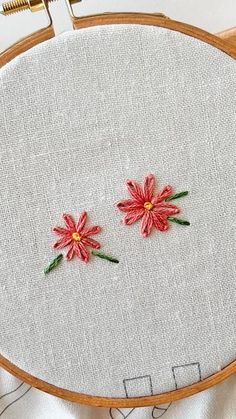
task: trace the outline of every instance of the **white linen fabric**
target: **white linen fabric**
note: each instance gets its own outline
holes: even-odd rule
[[[155,419],[159,418],[166,419],[235,419],[236,407],[236,376],[231,377],[224,382],[208,390],[191,397],[185,399],[168,405],[144,408],[128,409],[118,409],[114,408],[110,409],[83,406],[71,403],[42,392],[33,388],[0,369],[0,415],[1,419],[99,419]]]
[[[98,396],[127,397],[157,394],[197,382],[220,370],[235,359],[236,335],[235,229],[236,203],[236,176],[235,153],[236,103],[235,60],[213,47],[191,37],[166,29],[133,25],[118,25],[86,29],[62,35],[27,52],[2,69],[0,75],[1,108],[0,117],[1,153],[0,172],[1,185],[0,218],[1,345],[0,352],[21,368],[48,382],[67,389]],[[154,231],[147,239],[140,236],[138,223],[128,227],[120,223],[122,216],[114,204],[128,196],[124,186],[126,179],[141,181],[151,172],[156,176],[158,190],[166,184],[172,185],[176,191],[189,190],[189,196],[177,202],[182,211],[181,217],[192,222],[190,227],[174,225],[165,233]],[[51,246],[56,237],[50,230],[56,225],[63,225],[61,215],[65,212],[77,218],[84,209],[89,213],[89,225],[99,224],[103,231],[97,236],[103,251],[118,258],[118,265],[93,256],[87,265],[76,258],[69,262],[65,261],[48,275],[44,277],[43,269],[57,253]]]

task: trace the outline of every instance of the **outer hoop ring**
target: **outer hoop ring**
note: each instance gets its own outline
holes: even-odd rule
[[[13,364],[7,359],[0,355],[0,366],[18,378],[40,390],[69,401],[92,406],[103,407],[139,407],[150,406],[172,402],[190,396],[207,389],[219,383],[236,372],[236,360],[220,371],[201,381],[193,385],[158,395],[146,397],[122,398],[112,398],[92,396],[75,392],[60,388],[33,376]],[[207,43],[236,59],[236,46],[216,36],[196,27],[153,14],[133,13],[113,13],[79,18],[73,18],[74,29],[80,29],[95,26],[115,24],[136,24],[162,27],[188,35]],[[4,65],[23,52],[37,44],[53,37],[53,31],[47,29],[39,31],[39,37],[37,33],[22,40],[11,47],[0,55],[0,66]]]
[[[223,39],[215,35],[201,29],[188,24],[172,20],[165,17],[161,17],[160,15],[140,13],[110,13],[106,14],[103,14],[77,18],[73,17],[72,18],[74,29],[84,28],[94,26],[114,24],[138,24],[156,26],[162,27],[177,31],[201,40],[221,50],[236,59],[236,44],[228,42],[227,39]],[[52,26],[47,27],[49,28],[42,29],[29,36],[22,39],[1,53],[0,54],[0,67],[2,67],[20,54],[28,50],[34,46],[55,36]]]
[[[236,361],[233,362],[220,371],[203,380],[202,381],[187,387],[157,395],[145,397],[123,398],[112,398],[93,396],[75,392],[58,387],[33,376],[19,368],[4,357],[0,355],[0,366],[19,379],[36,388],[52,395],[69,401],[91,406],[112,408],[113,407],[124,408],[141,407],[159,405],[179,400],[193,395],[209,388],[219,383],[229,377],[236,372]]]

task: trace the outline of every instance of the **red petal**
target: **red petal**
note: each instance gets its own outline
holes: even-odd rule
[[[124,223],[127,225],[130,225],[142,218],[145,212],[144,208],[141,208],[143,209],[132,211],[131,211],[126,215],[124,219]]]
[[[153,208],[153,212],[156,214],[164,215],[169,216],[174,215],[180,213],[180,209],[176,206],[172,204],[167,204],[162,203],[164,204],[158,204]]]
[[[76,231],[79,232],[81,231],[85,224],[87,219],[87,214],[84,210],[80,216],[78,221],[76,225]]]
[[[74,244],[74,251],[75,255],[81,259],[83,261],[87,263],[89,259],[89,253],[85,247],[81,242],[77,242],[75,243]]]
[[[69,234],[71,235],[71,231],[61,227],[57,227],[57,226],[53,228],[52,231],[59,235],[63,235],[65,236]]]
[[[153,198],[151,202],[154,204],[160,203],[161,202],[170,196],[171,196],[172,192],[172,187],[170,185],[166,185],[168,186],[165,186],[161,192],[160,192]]]
[[[101,227],[99,226],[89,226],[91,227],[84,228],[81,232],[81,236],[84,237],[88,237],[88,236],[97,234],[101,231]]]
[[[153,221],[154,226],[155,224],[156,229],[160,231],[164,231],[168,230],[169,226],[167,219],[159,214],[152,213]]]
[[[144,180],[144,188],[143,186],[144,192],[144,196],[146,201],[151,201],[151,200],[153,196],[155,183],[155,179],[154,175],[150,174],[151,175],[146,176]]]
[[[140,227],[141,235],[142,233],[143,237],[147,237],[150,234],[153,223],[152,215],[151,212],[147,211],[145,211],[145,213],[142,219],[142,221]]]
[[[126,183],[126,184],[128,191],[132,197],[136,200],[141,203],[144,203],[145,200],[143,192],[141,187],[136,182],[132,180],[128,180]]]
[[[118,203],[117,204],[118,209],[119,209],[124,212],[128,212],[133,211],[137,209],[141,209],[143,206],[144,205],[140,203],[135,200],[129,199],[127,200],[123,200]]]
[[[87,246],[89,246],[96,249],[100,249],[101,245],[96,240],[89,238],[82,238],[82,241],[81,242]]]
[[[72,259],[74,255],[74,248],[75,242],[71,243],[71,244],[68,251],[66,255],[66,257],[68,261]]]
[[[74,221],[73,218],[69,215],[64,213],[63,216],[63,218],[65,222],[67,228],[71,231],[71,230],[75,231],[76,230],[76,226]]]
[[[55,249],[59,249],[64,247],[68,245],[72,242],[72,240],[71,236],[67,236],[69,235],[65,236],[64,236],[59,239],[53,246]]]

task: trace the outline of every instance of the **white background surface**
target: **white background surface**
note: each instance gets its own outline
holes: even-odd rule
[[[132,11],[155,12],[161,12],[174,19],[183,21],[198,26],[211,32],[217,32],[231,27],[236,26],[236,0],[136,0],[83,0],[74,7],[74,12],[76,16],[83,15],[87,15],[99,12],[118,11]],[[46,25],[47,21],[44,12],[34,13],[29,11],[7,17],[0,15],[0,50],[4,50],[8,46],[20,38]],[[50,5],[50,9],[55,25],[56,34],[69,29],[71,25],[66,5],[64,0],[59,0]]]

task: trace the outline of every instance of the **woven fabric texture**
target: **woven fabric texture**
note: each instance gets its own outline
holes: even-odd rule
[[[2,69],[0,73],[0,183],[0,285],[0,327],[1,333],[0,352],[19,367],[44,380],[61,387],[97,396],[126,397],[156,394],[192,384],[218,371],[235,359],[236,337],[236,258],[236,176],[235,153],[236,104],[235,61],[224,53],[200,41],[168,29],[131,25],[119,25],[86,29],[62,35],[27,52]],[[114,204],[129,196],[124,185],[127,178],[142,181],[150,172],[156,176],[158,189],[170,183],[176,192],[188,190],[190,194],[176,203],[182,210],[181,217],[192,222],[188,227],[173,225],[166,233],[155,231],[146,239],[140,235],[138,222],[129,227],[121,224],[122,214]],[[71,262],[64,261],[46,277],[43,272],[46,264],[59,253],[51,248],[56,236],[50,230],[56,225],[63,225],[61,215],[65,212],[77,217],[84,210],[88,211],[89,224],[102,226],[102,232],[96,237],[102,246],[102,251],[119,259],[119,265],[93,256],[87,265],[75,257]]]

